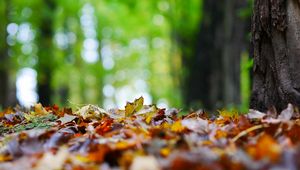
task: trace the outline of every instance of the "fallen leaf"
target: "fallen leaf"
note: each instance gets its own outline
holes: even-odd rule
[[[11,155],[4,155],[0,154],[0,164],[2,162],[11,161],[13,159]]]
[[[182,124],[180,120],[179,120],[175,122],[171,125],[171,130],[175,132],[182,132],[186,129],[185,128]]]
[[[257,110],[249,109],[249,112],[246,116],[250,119],[261,119],[266,116],[266,114],[258,111]]]
[[[35,114],[41,115],[45,114],[49,114],[48,113],[44,107],[43,107],[41,103],[36,104],[34,106],[34,110]]]
[[[65,115],[57,120],[60,121],[61,121],[62,124],[64,124],[72,121],[77,117],[72,115],[67,114],[63,114]]]
[[[84,118],[82,119],[90,120],[94,119],[98,120],[103,118],[105,115],[109,115],[106,113],[108,112],[103,109],[99,107],[94,105],[89,104],[85,106],[84,106],[74,113],[75,115],[79,115],[80,116]]]
[[[270,136],[266,134],[264,134],[257,140],[257,144],[253,147],[253,146],[248,148],[248,150],[249,154],[253,156],[256,160],[260,160],[266,158],[275,163],[276,162],[277,162],[280,160],[281,152],[282,151],[280,145]]]
[[[209,124],[207,120],[204,120],[200,118],[196,118],[198,119],[186,119],[182,120],[181,124],[190,130],[201,134],[209,133],[208,132],[208,126]]]
[[[288,104],[288,107],[282,111],[278,117],[278,119],[283,121],[287,121],[291,119],[294,113],[294,109],[292,104]]]
[[[156,157],[150,156],[137,156],[139,157],[135,157],[131,166],[130,165],[130,170],[159,170],[162,168],[160,168],[158,163],[156,159],[154,158]]]
[[[160,150],[160,154],[164,157],[166,157],[171,153],[171,149],[166,147],[167,148],[163,148]]]
[[[69,155],[68,149],[64,147],[63,147],[59,149],[59,150],[56,154],[50,153],[52,152],[46,152],[43,156],[41,160],[37,162],[37,164],[34,168],[34,170],[52,170],[63,169],[63,165],[67,159]]]
[[[143,107],[144,99],[145,98],[141,97],[137,99],[134,99],[136,100],[132,103],[128,102],[127,103],[125,107],[125,116],[128,117],[132,115],[138,111]]]

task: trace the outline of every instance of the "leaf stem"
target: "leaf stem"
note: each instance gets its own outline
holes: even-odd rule
[[[233,138],[232,139],[232,140],[230,141],[235,142],[240,138],[248,134],[249,133],[258,129],[269,127],[269,126],[265,124],[261,124],[259,125],[253,126],[245,130],[244,130],[237,135]]]

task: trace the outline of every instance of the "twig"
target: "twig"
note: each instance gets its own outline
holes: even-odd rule
[[[240,138],[246,135],[251,132],[256,130],[259,129],[264,128],[269,126],[265,124],[261,124],[259,125],[253,126],[245,130],[244,130],[237,135],[233,138],[232,139],[232,140],[230,141],[235,142]]]

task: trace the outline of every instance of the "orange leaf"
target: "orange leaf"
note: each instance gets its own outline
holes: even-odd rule
[[[254,159],[259,160],[266,158],[267,158],[273,162],[278,162],[280,158],[281,153],[281,149],[279,144],[270,136],[270,135],[264,134],[257,140],[257,145],[256,143],[255,147],[251,146],[248,148],[248,153],[253,156]]]

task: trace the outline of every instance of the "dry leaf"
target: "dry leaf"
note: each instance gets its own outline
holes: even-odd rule
[[[156,159],[154,158],[156,157],[150,156],[139,156],[137,157],[133,160],[132,166],[131,164],[130,169],[131,170],[160,170],[159,164],[158,163]]]
[[[283,121],[287,121],[291,119],[294,113],[294,109],[292,104],[288,104],[288,107],[284,110],[282,111],[278,117],[278,119]]]
[[[128,117],[132,115],[138,111],[143,107],[144,99],[145,98],[141,97],[137,99],[134,99],[136,100],[132,103],[128,102],[127,103],[125,107],[125,116]]]
[[[83,119],[90,119],[90,120],[94,119],[98,120],[103,118],[106,115],[108,115],[107,111],[106,111],[103,109],[99,107],[94,105],[89,104],[85,106],[84,106],[74,113],[75,115],[79,115],[83,117]]]

